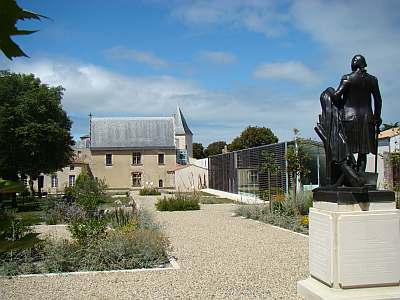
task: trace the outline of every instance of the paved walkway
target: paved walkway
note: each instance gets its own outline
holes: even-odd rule
[[[182,212],[155,212],[156,218],[163,223],[174,248],[174,254],[181,269],[176,270],[148,271],[137,273],[110,273],[82,275],[74,275],[51,277],[36,277],[9,279],[0,279],[0,298],[5,299],[207,299],[211,298],[224,299],[299,299],[296,295],[296,281],[307,277],[308,247],[308,238],[251,220],[231,216],[235,205],[229,204],[203,205],[200,211]],[[139,205],[153,209],[155,201],[153,197],[142,198],[137,201]]]

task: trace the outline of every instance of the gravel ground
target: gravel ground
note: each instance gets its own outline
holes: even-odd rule
[[[235,206],[231,204],[219,204],[217,205],[202,205],[200,211],[178,212],[155,212],[155,217],[165,225],[165,229],[171,240],[174,249],[173,253],[181,269],[175,270],[149,271],[134,273],[97,273],[86,275],[74,275],[50,277],[34,277],[7,279],[0,278],[0,299],[180,299],[296,299],[300,299],[296,294],[296,281],[308,277],[308,238],[275,228],[269,225],[238,217],[231,217]],[[138,205],[154,210],[155,197],[137,197]]]

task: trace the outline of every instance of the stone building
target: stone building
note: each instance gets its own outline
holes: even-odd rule
[[[192,138],[193,134],[189,128],[181,110],[178,106],[176,113],[171,117],[122,117],[108,118],[90,117],[89,134],[81,137],[76,146],[74,160],[71,165],[53,174],[43,175],[43,186],[42,190],[49,193],[62,192],[66,186],[70,186],[74,184],[77,177],[81,171],[85,170],[97,178],[105,180],[110,190],[122,190],[139,189],[145,186],[151,186],[161,188],[175,188],[175,172],[177,165],[186,165],[192,154]]]

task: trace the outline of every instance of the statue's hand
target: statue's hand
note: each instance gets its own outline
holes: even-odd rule
[[[382,123],[382,119],[379,117],[374,117],[374,122],[377,128],[378,127],[379,128]]]

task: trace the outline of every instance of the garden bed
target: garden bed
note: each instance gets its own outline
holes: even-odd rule
[[[69,201],[49,198],[46,213],[47,224],[68,224],[51,226],[41,225],[36,227],[39,232],[35,232],[14,212],[4,211],[0,224],[0,275],[9,276],[24,274],[77,272],[117,270],[151,268],[165,266],[169,263],[168,253],[171,249],[169,240],[164,234],[161,226],[155,222],[150,214],[143,210],[137,210],[135,203],[132,198],[128,207],[124,206],[120,200],[116,199],[112,210],[106,211],[99,208],[100,204],[109,198],[104,192],[105,184],[82,173],[76,181],[76,185],[68,191],[72,196]],[[39,233],[51,233],[56,233],[49,237],[41,238]],[[67,230],[59,230],[66,226]]]
[[[290,194],[281,201],[274,201],[272,204],[272,211],[269,206],[270,205],[262,204],[239,205],[234,214],[247,218],[256,220],[289,230],[303,234],[308,235],[308,217],[309,209],[312,205],[312,196],[310,192],[302,192],[297,195],[297,201],[294,201],[292,195]]]

